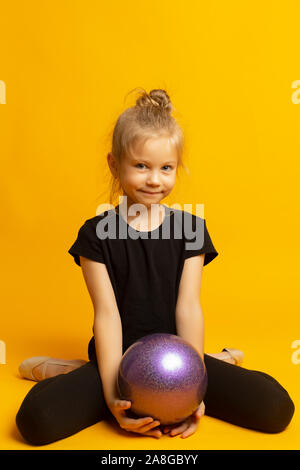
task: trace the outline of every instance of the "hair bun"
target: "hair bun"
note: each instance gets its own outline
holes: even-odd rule
[[[159,89],[152,89],[148,95],[148,93],[144,91],[144,93],[138,98],[136,102],[136,106],[145,107],[154,107],[162,109],[166,111],[171,114],[173,108],[169,96],[166,92],[165,90]]]

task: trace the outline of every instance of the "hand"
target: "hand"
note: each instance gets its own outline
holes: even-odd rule
[[[193,434],[196,430],[198,426],[198,422],[201,417],[205,414],[205,405],[203,401],[202,401],[198,408],[194,412],[194,413],[181,423],[177,423],[174,427],[170,426],[165,426],[162,432],[167,433],[170,431],[169,435],[173,437],[174,436],[182,432],[183,432],[181,438],[185,438]]]
[[[146,417],[135,419],[127,417],[125,410],[131,408],[131,402],[126,400],[116,399],[109,404],[109,408],[111,412],[114,416],[119,424],[121,428],[129,432],[133,432],[146,435],[155,437],[159,438],[163,435],[159,429],[152,429],[160,425],[160,421],[155,420],[151,417]]]

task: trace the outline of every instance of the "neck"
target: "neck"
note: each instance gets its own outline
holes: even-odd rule
[[[158,221],[159,224],[164,214],[164,206],[159,203],[152,204],[148,206],[142,204],[141,210],[138,208],[132,208],[132,212],[129,216],[130,207],[137,203],[133,201],[129,201],[129,198],[124,198],[119,205],[119,211],[124,219],[128,222],[134,221],[137,219],[143,223],[143,222],[151,225],[151,223],[155,225]]]

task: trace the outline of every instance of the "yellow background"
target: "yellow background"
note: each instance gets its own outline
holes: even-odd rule
[[[133,102],[133,98],[123,99],[132,88],[140,86],[146,89],[165,88],[177,110],[186,138],[185,161],[191,174],[182,173],[172,193],[163,203],[203,204],[208,229],[219,256],[204,268],[201,296],[205,322],[205,352],[218,352],[225,347],[239,348],[245,352],[244,367],[269,373],[287,389],[296,406],[295,414],[288,428],[280,434],[271,435],[248,430],[205,416],[200,421],[197,432],[186,440],[164,436],[160,439],[130,435],[107,422],[101,422],[70,437],[41,448],[49,449],[299,449],[299,364],[292,362],[292,343],[300,338],[299,299],[299,157],[300,90],[291,87],[300,77],[299,52],[299,1],[213,1],[209,2],[173,0],[129,1],[64,0],[1,2],[1,48],[0,79],[6,83],[6,104],[0,105],[1,173],[1,339],[6,343],[6,364],[0,365],[1,395],[0,448],[5,449],[32,449],[18,434],[14,419],[23,398],[35,383],[18,377],[18,364],[27,357],[42,355],[72,359],[87,359],[87,344],[92,335],[93,310],[81,271],[67,252],[85,219],[95,216],[98,204],[109,201],[106,156],[109,149],[109,135],[119,114]]]

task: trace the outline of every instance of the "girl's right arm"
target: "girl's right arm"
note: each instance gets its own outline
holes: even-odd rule
[[[131,402],[121,400],[118,394],[117,383],[118,370],[122,357],[122,326],[119,312],[114,293],[107,270],[106,265],[80,256],[80,262],[85,280],[94,308],[94,328],[95,346],[98,365],[105,400],[108,407],[117,420],[121,427],[126,430],[159,437],[161,436],[159,429],[150,431],[150,429],[161,424],[150,417],[135,419],[127,417],[125,410],[131,406]]]

